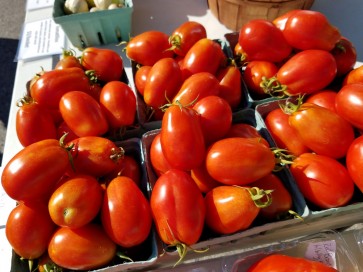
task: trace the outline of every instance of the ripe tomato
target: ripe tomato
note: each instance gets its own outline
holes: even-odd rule
[[[102,206],[101,215],[102,224],[106,232],[116,244],[120,245],[127,248],[138,245],[145,241],[151,231],[152,219],[150,205],[148,201],[139,188],[132,179],[124,176],[119,176],[112,180],[107,187]]]
[[[357,53],[355,48],[352,42],[348,39],[344,37],[342,37],[337,43],[331,52],[334,57],[337,64],[337,76],[343,76],[350,72],[354,67],[356,63],[357,59]]]
[[[154,171],[157,176],[159,176],[164,173],[173,167],[170,164],[166,159],[163,153],[162,148],[160,141],[160,133],[157,133],[151,143],[150,148],[150,161]]]
[[[178,91],[182,83],[182,75],[181,70],[177,62],[172,58],[164,58],[159,60],[153,65],[148,74],[148,77],[145,84],[144,93],[144,100],[147,105],[154,108],[158,108],[162,106],[174,98]]]
[[[182,69],[183,76],[184,80],[194,74],[202,72],[208,72],[215,75],[218,69],[225,64],[226,58],[220,45],[215,41],[208,38],[204,38],[197,41],[188,51],[183,60]]]
[[[27,203],[21,202],[10,212],[6,223],[5,232],[8,241],[16,253],[23,258],[28,259],[34,259],[38,258],[46,252],[49,240],[51,237],[55,229],[55,225],[49,216],[47,207],[43,202],[35,201]]]
[[[80,137],[87,136],[99,136],[105,134],[109,129],[109,127],[106,116],[98,102],[88,94],[84,92],[76,91],[71,91],[63,95],[59,103],[59,108],[63,119],[69,127],[74,133]]]
[[[335,112],[336,112],[335,103],[337,92],[332,90],[326,89],[327,90],[322,90],[312,94],[308,96],[306,100],[305,101],[306,103],[310,103],[315,104],[322,107],[329,109]]]
[[[335,105],[337,113],[350,123],[355,127],[361,130],[363,129],[363,121],[361,117],[363,113],[362,102],[363,104],[363,84],[356,83],[354,84],[349,84],[342,87],[338,92],[336,96],[336,103]]]
[[[102,267],[110,262],[116,254],[116,245],[107,235],[101,226],[96,224],[88,224],[79,228],[73,229],[66,227],[60,227],[53,235],[49,243],[48,250],[49,256],[54,263],[64,268],[74,270],[91,270]]]
[[[197,22],[193,21],[187,21],[178,26],[172,33],[169,39],[169,41],[172,46],[173,50],[177,55],[181,56],[185,56],[191,47],[198,41],[203,38],[207,38],[206,28],[201,24]]]
[[[273,254],[265,257],[254,263],[246,272],[268,272],[273,270],[276,271],[289,271],[293,266],[294,272],[318,271],[321,272],[337,272],[339,271],[322,263],[317,261],[314,261],[299,257],[295,257],[279,254]]]
[[[273,152],[256,138],[240,138],[227,138],[214,142],[208,150],[206,157],[206,167],[208,172],[213,178],[222,183],[228,185],[246,185],[270,173],[275,168],[275,158]]]
[[[139,187],[141,183],[141,171],[140,166],[138,162],[133,156],[129,155],[124,155],[122,159],[117,164],[115,169],[108,174],[106,176],[107,180],[111,180],[119,176],[123,176],[131,178]]]
[[[205,153],[205,142],[202,129],[200,123],[200,116],[195,110],[177,105],[171,105],[165,112],[162,120],[160,136],[160,141],[163,153],[169,164],[174,168],[187,171],[199,166],[204,161]]]
[[[48,139],[56,139],[57,135],[56,131],[56,127],[52,117],[50,113],[46,110],[33,101],[28,97],[24,97],[18,104],[18,109],[16,115],[16,130],[17,136],[19,141],[24,147],[41,140]]]
[[[131,38],[126,47],[126,54],[128,58],[142,65],[146,65],[151,66],[157,61],[163,58],[168,57],[173,57],[174,53],[170,48],[169,39],[168,35],[160,31],[150,30],[152,31],[146,31]]]
[[[36,77],[35,82],[31,85],[30,90],[31,97],[39,104],[44,107],[54,109],[59,109],[59,102],[62,96],[66,93],[70,91],[76,91],[88,92],[90,87],[89,78],[85,74],[83,69],[75,67],[70,68],[46,71],[41,75]]]
[[[131,125],[134,123],[136,112],[136,96],[131,87],[123,82],[119,81],[110,81],[104,85],[101,91],[100,96],[100,104],[103,111],[109,124],[113,128],[118,128]]]
[[[67,150],[60,145],[59,141],[52,139],[39,141],[24,148],[15,155],[4,167],[1,179],[2,185],[6,193],[12,198],[18,201],[24,201],[37,199],[48,198],[58,180],[61,178],[70,164]]]
[[[361,170],[361,163],[363,159],[363,136],[358,136],[352,143],[348,150],[346,157],[346,166],[350,175],[354,182],[361,192],[363,192],[363,173]]]
[[[123,65],[123,61],[120,55],[115,51],[108,49],[102,48],[88,47],[82,51],[81,64],[85,70],[90,70],[94,71],[98,81],[104,82],[115,81],[120,80],[123,73],[124,66]]]
[[[335,159],[326,156],[313,153],[305,153],[297,157],[290,166],[291,173],[296,181],[299,188],[304,197],[319,208],[324,209],[343,206],[347,204],[352,198],[354,191],[354,185],[353,181],[349,175],[348,170],[340,163]]]
[[[311,10],[297,10],[290,15],[287,20],[283,31],[283,35],[288,43],[293,47],[300,50],[317,49],[329,51],[332,50],[341,37],[341,35],[338,29],[332,25],[330,23],[324,14],[320,12]]]
[[[283,35],[281,30],[275,26],[272,22],[262,19],[254,19],[244,24],[239,32],[238,42],[246,53],[250,61],[255,60],[261,60],[273,62],[280,62],[287,58],[290,54],[293,48],[288,44]]]
[[[261,136],[261,135],[255,127],[249,124],[245,123],[236,123],[231,125],[230,129],[227,133],[225,137],[226,138],[236,137],[247,138],[256,138],[267,147],[271,147],[270,146],[267,140]]]
[[[220,83],[218,96],[226,100],[230,105],[233,110],[237,109],[239,105],[241,105],[244,99],[242,86],[241,81],[241,74],[239,70],[236,66],[229,66],[220,69],[217,73],[216,77]]]
[[[254,202],[247,188],[235,186],[229,186],[225,185],[214,188],[205,195],[206,217],[206,225],[218,234],[229,234],[246,229],[251,226],[252,223],[259,213],[260,209]]]
[[[313,104],[303,103],[298,110],[292,113],[289,117],[289,124],[294,128],[302,142],[310,149],[318,154],[325,155],[334,158],[341,158],[345,156],[347,151],[355,136],[353,128],[350,123],[349,123],[336,113],[330,110]]]
[[[80,62],[80,59],[76,56],[74,51],[70,50],[63,50],[62,56],[60,60],[56,64],[54,69],[63,69],[67,68],[76,67],[83,69],[83,68]]]
[[[272,21],[274,25],[282,31],[284,30],[286,23],[287,19],[295,12],[298,11],[295,9],[293,10],[291,10],[277,17]]]
[[[183,171],[175,169],[171,169],[159,177],[156,182],[151,194],[150,204],[156,229],[162,241],[168,245],[176,246],[179,244],[185,244],[189,246],[195,244],[200,238],[204,226],[205,214],[205,206],[203,197],[197,186],[189,174]]]
[[[348,73],[344,78],[343,82],[342,83],[343,87],[345,85],[357,83],[363,83],[363,65],[360,66],[354,69],[349,72]]]
[[[124,150],[122,147],[118,147],[115,143],[110,140],[106,138],[94,136],[86,136],[75,139],[67,144],[72,147],[71,152],[73,160],[74,169],[76,174],[86,174],[91,175],[97,177],[101,177],[107,174],[116,169],[117,165],[122,159],[124,155]]]
[[[138,68],[137,69],[135,73],[134,80],[136,89],[143,97],[144,93],[144,90],[148,76],[149,73],[152,67],[153,66],[142,66]]]
[[[50,198],[48,205],[49,213],[54,223],[60,226],[73,228],[77,228],[85,225],[91,222],[96,216],[100,210],[103,197],[103,191],[96,178],[88,175],[77,175],[67,180],[54,191]]]
[[[218,79],[213,75],[207,72],[201,72],[192,75],[184,81],[182,85],[174,97],[172,101],[175,104],[177,100],[180,104],[185,106],[189,104],[194,103],[203,98],[210,95],[219,95],[219,91],[220,85]]]
[[[217,96],[208,96],[199,100],[193,107],[194,110],[200,114],[200,123],[204,137],[206,146],[213,142],[222,138],[226,135],[230,128],[232,123],[232,110],[230,106],[226,100]]]
[[[206,166],[203,162],[199,167],[195,168],[190,171],[190,175],[197,185],[199,189],[202,193],[206,193],[218,186],[224,185],[223,184],[217,181],[210,176],[206,168]]]

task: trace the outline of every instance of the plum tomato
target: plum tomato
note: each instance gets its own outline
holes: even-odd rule
[[[256,138],[262,143],[268,147],[270,147],[268,141],[264,138],[262,136],[256,128],[256,127],[246,123],[233,123],[225,136],[225,138],[239,137],[244,138]]]
[[[352,143],[348,150],[346,157],[346,166],[350,175],[354,182],[361,192],[363,192],[363,171],[360,169],[363,167],[361,167],[363,159],[363,136],[358,136]]]
[[[160,133],[157,133],[153,139],[150,146],[150,162],[156,175],[159,176],[164,173],[173,167],[170,164],[166,159],[163,153],[160,141]]]
[[[315,104],[322,107],[329,109],[335,112],[336,112],[335,101],[336,101],[337,91],[332,90],[328,89],[324,89],[324,90],[319,91],[310,95],[306,98],[305,102]]]
[[[331,52],[334,57],[337,64],[337,76],[342,77],[340,76],[344,76],[352,70],[353,70],[355,63],[356,65],[357,58],[357,54],[356,49],[352,42],[348,39],[344,37],[342,37],[337,43]]]
[[[134,80],[136,89],[141,96],[145,95],[144,94],[144,90],[148,76],[149,73],[152,67],[153,66],[140,66],[142,67],[138,67],[135,73]]]

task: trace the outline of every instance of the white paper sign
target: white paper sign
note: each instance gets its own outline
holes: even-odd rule
[[[314,242],[309,244],[306,251],[305,256],[306,258],[314,261],[318,261],[327,265],[334,268],[337,268],[336,259],[336,244],[335,240],[330,240],[332,241]]]
[[[26,23],[24,26],[21,39],[20,44],[18,51],[17,59],[20,60],[32,59],[46,56],[53,55],[61,54],[64,47],[66,38],[64,33],[60,26],[53,21],[53,19],[46,19],[33,22]]]
[[[29,10],[33,10],[42,8],[49,7],[53,6],[54,2],[54,0],[28,0],[27,3],[26,9]]]

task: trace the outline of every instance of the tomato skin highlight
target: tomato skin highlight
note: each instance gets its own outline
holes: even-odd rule
[[[205,206],[203,197],[197,186],[189,174],[183,171],[175,169],[171,169],[158,178],[152,191],[150,202],[152,213],[156,227],[158,233],[163,242],[169,245],[175,245],[181,243],[188,245],[193,245],[199,240],[204,226],[205,214]]]
[[[354,182],[361,192],[363,192],[363,177],[361,169],[361,164],[363,160],[363,136],[358,136],[352,143],[348,150],[346,157],[346,166],[350,175]]]
[[[216,77],[220,83],[219,88],[219,92],[218,96],[226,100],[230,105],[233,110],[237,109],[240,104],[242,103],[244,98],[243,94],[243,90],[241,84],[241,74],[239,70],[236,66],[229,66],[220,69],[217,73]]]
[[[159,176],[167,171],[173,167],[170,164],[166,159],[163,153],[160,141],[160,133],[158,133],[154,138],[152,141],[150,148],[150,161],[152,165],[154,171],[157,176]]]

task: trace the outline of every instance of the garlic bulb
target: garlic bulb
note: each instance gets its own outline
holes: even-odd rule
[[[95,6],[100,9],[103,10],[108,9],[108,8],[112,2],[112,0],[94,0]]]
[[[73,14],[77,13],[88,12],[89,10],[88,5],[86,0],[66,0],[64,6],[64,12],[67,14]]]

